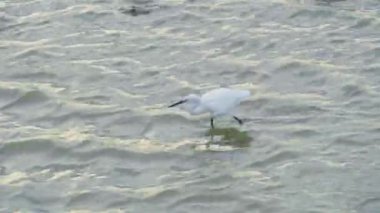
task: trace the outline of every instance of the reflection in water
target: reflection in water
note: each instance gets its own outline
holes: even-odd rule
[[[220,145],[227,145],[240,148],[244,147],[248,147],[250,143],[253,139],[250,137],[246,131],[239,131],[238,129],[234,128],[213,128],[215,129],[210,129],[206,134],[206,136],[210,136],[211,138],[208,144],[216,143]]]

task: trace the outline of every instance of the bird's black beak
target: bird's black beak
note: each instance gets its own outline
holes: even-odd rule
[[[186,102],[186,100],[182,100],[180,101],[175,103],[169,106],[168,107],[168,108],[176,106],[185,102]]]

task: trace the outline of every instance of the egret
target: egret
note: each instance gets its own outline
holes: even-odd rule
[[[211,116],[210,120],[211,128],[214,129],[214,118],[227,115],[232,116],[241,126],[243,123],[243,121],[231,113],[243,100],[244,100],[250,96],[250,92],[247,90],[243,90],[224,88],[219,88],[210,91],[206,93],[201,96],[194,94],[190,94],[186,96],[179,101],[175,103],[170,105],[169,108],[174,106],[181,105],[183,109],[187,111],[192,115],[197,115],[207,113],[209,113]]]

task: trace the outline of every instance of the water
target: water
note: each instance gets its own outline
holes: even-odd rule
[[[296,212],[377,213],[380,208],[380,63],[380,5],[378,0],[345,1],[299,0],[265,1],[238,1],[116,0],[112,1],[56,0],[7,0],[0,2],[0,202],[0,212],[62,212],[67,211],[100,212]],[[200,92],[226,85],[235,88],[250,89],[254,95],[241,106],[239,116],[246,121],[241,128],[233,120],[223,119],[217,121],[219,129],[214,143],[210,143],[208,116],[192,117],[181,111],[166,109],[167,105],[189,92]]]

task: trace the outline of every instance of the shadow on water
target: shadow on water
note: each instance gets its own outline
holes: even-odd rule
[[[234,128],[215,128],[207,131],[206,136],[210,136],[211,137],[209,143],[210,144],[226,145],[235,147],[240,148],[248,147],[253,139],[253,138],[250,137],[246,131],[239,131],[238,129]]]

